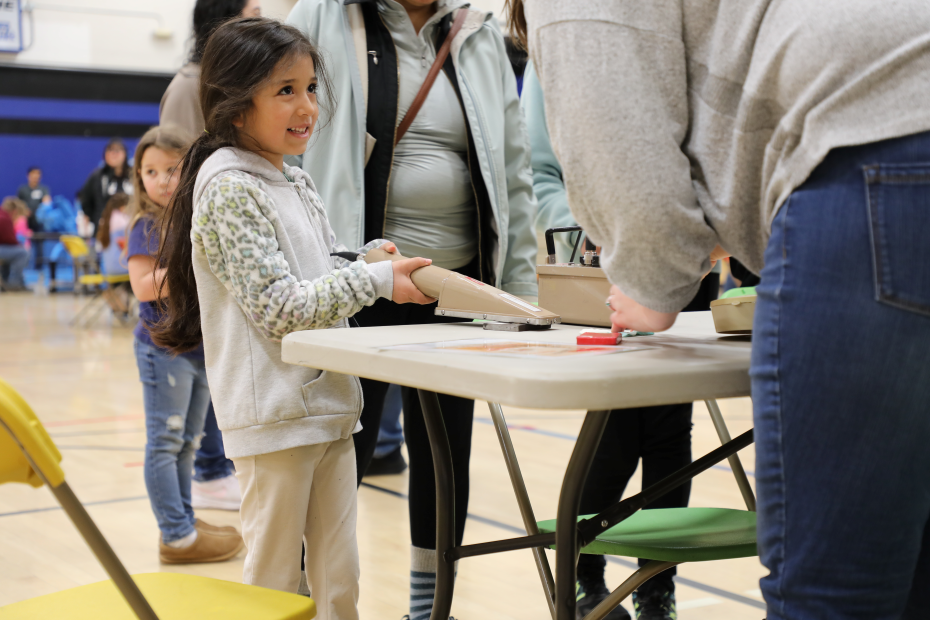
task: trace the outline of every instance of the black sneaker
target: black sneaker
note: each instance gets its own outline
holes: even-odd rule
[[[580,581],[576,582],[576,620],[581,620],[601,603],[610,593],[604,581],[601,580],[592,582],[584,582]],[[605,617],[605,620],[631,620],[631,616],[623,607],[619,605]]]
[[[394,475],[399,474],[407,469],[407,464],[401,452],[401,447],[399,447],[382,458],[373,458],[366,471],[365,476]]]
[[[677,614],[674,587],[674,582],[669,579],[662,579],[658,580],[652,580],[642,585],[638,590],[633,592],[633,603],[637,620],[677,620]]]

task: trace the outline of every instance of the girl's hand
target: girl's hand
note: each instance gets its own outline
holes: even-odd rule
[[[407,259],[394,261],[392,264],[394,281],[392,299],[397,304],[407,303],[428,304],[435,302],[436,300],[423,294],[415,285],[409,275],[417,269],[432,264],[430,259],[416,257]],[[385,246],[380,246],[389,252]]]
[[[610,290],[610,295],[607,300],[612,311],[611,318],[613,332],[620,332],[627,329],[650,332],[660,332],[669,329],[675,321],[679,312],[667,313],[661,313],[645,307],[623,294],[615,284]]]

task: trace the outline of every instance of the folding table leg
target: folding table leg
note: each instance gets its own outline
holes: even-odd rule
[[[754,512],[756,511],[756,500],[744,469],[737,453],[727,458],[748,510]],[[731,437],[716,400],[709,399],[704,401],[709,411],[712,420],[722,445],[731,441]]]
[[[576,568],[579,551],[577,524],[582,492],[597,449],[609,418],[609,411],[589,411],[586,416],[567,467],[560,494],[557,514],[556,539],[556,620],[575,620],[576,582]]]
[[[502,451],[524,524],[525,529],[528,535],[535,535],[539,533],[536,520],[503,413],[500,404],[488,403],[494,425],[497,431]],[[555,619],[554,584],[550,566],[545,551],[543,547],[532,548],[534,558],[552,618]]]
[[[436,588],[430,620],[449,620],[454,589],[454,561],[446,560],[446,552],[455,547],[455,511],[453,465],[450,446],[437,394],[426,390],[417,390],[430,443],[435,474],[437,505],[436,509],[437,527],[436,549],[437,553],[437,565]]]

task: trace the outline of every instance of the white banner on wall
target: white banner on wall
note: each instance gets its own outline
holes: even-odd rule
[[[17,53],[22,51],[22,30],[21,9],[20,0],[0,0],[0,52],[8,52]]]

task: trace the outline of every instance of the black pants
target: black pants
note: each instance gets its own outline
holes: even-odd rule
[[[600,443],[583,491],[580,510],[582,515],[597,513],[619,501],[640,460],[643,465],[642,488],[646,488],[691,462],[692,403],[611,411],[605,431]],[[696,296],[684,311],[708,310],[710,302],[716,299],[719,288],[719,274],[712,273],[705,278]],[[583,554],[579,557],[578,579],[602,579],[606,561],[603,556]],[[687,507],[691,486],[689,481],[650,504],[646,508],[664,508]],[[655,579],[670,579],[677,572],[673,568],[658,575]],[[649,561],[640,559],[640,567]]]
[[[434,549],[436,544],[436,509],[435,476],[430,445],[417,392],[414,388],[402,387],[405,437],[409,458],[409,510],[411,541],[415,547]],[[439,400],[452,454],[455,490],[456,545],[460,545],[463,539],[469,495],[469,466],[474,410],[474,401],[440,393]],[[363,430],[354,435],[359,484],[371,460],[376,446],[384,400],[388,384],[362,378],[364,406],[361,418]],[[379,299],[374,305],[361,311],[355,317],[360,327],[458,322],[463,319],[441,317],[434,315],[436,305],[397,304],[385,299]],[[477,277],[477,262],[456,271],[471,277]]]

